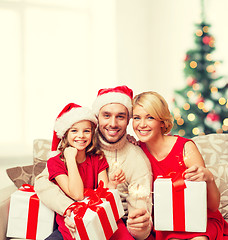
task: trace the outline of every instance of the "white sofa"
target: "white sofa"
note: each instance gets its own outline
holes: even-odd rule
[[[199,149],[205,161],[206,165],[212,172],[214,174],[216,183],[221,193],[221,201],[219,210],[220,210],[224,218],[228,221],[228,154],[228,134],[210,134],[208,135],[198,136],[193,138]],[[50,141],[43,139],[34,139],[33,160],[33,166],[20,167],[8,169],[7,172],[10,176],[12,180],[8,179],[7,186],[1,188],[0,193],[0,240],[6,240],[6,234],[10,196],[17,188],[15,184],[19,185],[23,183],[23,182],[33,184],[35,176],[40,173],[45,166],[47,160],[48,154],[50,147]]]

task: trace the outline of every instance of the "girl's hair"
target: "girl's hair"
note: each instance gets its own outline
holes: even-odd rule
[[[95,133],[96,125],[92,122],[90,120],[91,125],[92,137],[91,143],[86,147],[86,155],[100,155],[99,157],[100,159],[105,156],[102,150],[100,150],[97,144],[97,139],[95,135]],[[67,136],[70,129],[68,129],[64,135],[60,143],[60,147],[59,145],[58,149],[61,153],[60,158],[65,162],[64,154],[63,154],[65,149],[70,146],[70,145],[67,139]]]
[[[144,92],[137,95],[133,98],[133,110],[136,105],[139,105],[144,108],[144,110],[150,114],[153,118],[164,123],[164,125],[161,130],[162,130],[162,134],[165,134],[170,132],[173,126],[173,118],[169,110],[168,105],[166,101],[161,95],[156,92],[150,91],[146,92]]]

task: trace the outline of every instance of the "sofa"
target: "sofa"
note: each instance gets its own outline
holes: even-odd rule
[[[8,168],[6,166],[5,173],[7,181],[2,181],[2,184],[7,183],[5,187],[3,185],[0,191],[0,240],[7,240],[6,235],[8,216],[8,212],[10,199],[10,195],[19,188],[22,184],[27,183],[33,185],[35,177],[45,168],[46,162],[48,158],[48,153],[50,149],[51,144],[50,140],[44,139],[35,139],[33,145],[33,164],[25,166],[16,166]],[[226,221],[228,221],[228,134],[209,134],[207,135],[197,136],[192,139],[196,144],[204,159],[206,165],[214,175],[216,183],[220,191],[221,195],[221,200],[220,204],[219,209],[223,216]]]

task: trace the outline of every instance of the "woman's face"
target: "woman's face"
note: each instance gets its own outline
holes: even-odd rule
[[[164,124],[163,122],[156,120],[147,112],[146,112],[142,106],[138,105],[136,105],[133,109],[133,128],[136,134],[140,141],[145,142],[147,142],[151,140],[156,139],[156,136],[161,135],[161,128]]]
[[[67,135],[67,139],[69,143],[72,147],[74,147],[79,151],[85,150],[86,148],[90,143],[92,139],[92,126],[90,121],[86,120],[82,120],[82,121],[76,123],[72,125],[72,126],[69,130]]]

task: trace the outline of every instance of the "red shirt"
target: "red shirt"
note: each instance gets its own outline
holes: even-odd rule
[[[78,164],[78,169],[81,177],[84,184],[84,188],[87,188],[94,189],[98,187],[98,174],[104,170],[109,167],[109,166],[105,157],[101,159],[99,159],[99,155],[94,155],[90,156],[87,156],[85,161],[82,163]],[[60,154],[56,156],[51,158],[47,161],[47,165],[49,173],[49,180],[53,182],[58,185],[55,179],[56,176],[63,174],[68,175],[68,172],[65,163],[59,158]],[[64,221],[64,217],[58,214],[56,216],[56,221],[59,227],[58,228],[62,235],[64,239],[65,240],[73,239],[72,238],[68,230],[66,227]]]

